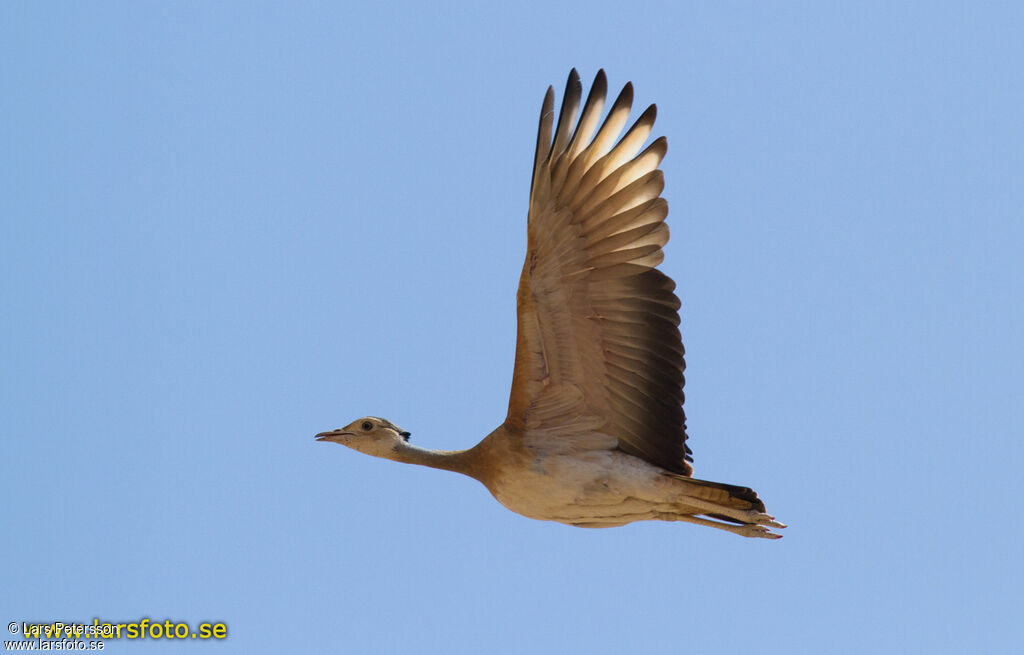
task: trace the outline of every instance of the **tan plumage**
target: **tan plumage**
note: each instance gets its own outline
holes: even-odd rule
[[[554,91],[549,87],[542,106],[530,197],[527,252],[517,293],[518,331],[512,388],[506,421],[476,446],[466,451],[442,452],[424,450],[408,444],[408,434],[382,418],[367,417],[339,430],[316,435],[376,456],[456,471],[480,480],[508,508],[530,517],[589,527],[603,527],[650,519],[689,521],[749,536],[778,538],[768,527],[784,527],[765,514],[763,502],[748,488],[692,479],[683,409],[684,360],[674,282],[658,270],[669,235],[660,164],[668,144],[661,136],[641,151],[657,115],[652,104],[620,139],[632,105],[632,84],[626,84],[601,124],[607,82],[600,70],[581,111],[582,86],[575,69],[570,74],[557,125],[554,121]]]

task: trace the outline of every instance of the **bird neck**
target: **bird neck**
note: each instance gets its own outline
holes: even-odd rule
[[[406,442],[402,442],[394,447],[391,452],[394,456],[390,457],[396,461],[456,472],[471,476],[470,468],[471,468],[467,450],[451,451],[440,451],[420,448]]]

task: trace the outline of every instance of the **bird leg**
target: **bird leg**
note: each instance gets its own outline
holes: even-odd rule
[[[735,525],[711,520],[691,515],[682,515],[665,512],[659,512],[656,518],[667,521],[682,521],[719,529],[746,537],[755,538],[780,539],[782,535],[771,532],[767,525],[750,524]]]
[[[717,514],[731,518],[746,524],[762,525],[775,528],[784,528],[788,526],[775,520],[775,517],[752,509],[742,510],[729,507],[697,498],[686,497],[683,503],[701,510],[707,514]]]

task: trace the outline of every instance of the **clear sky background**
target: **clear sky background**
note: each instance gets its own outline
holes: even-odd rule
[[[1017,651],[1022,641],[1022,387],[1024,312],[1024,11],[1018,3],[405,3],[4,3],[0,9],[0,415],[1,523],[0,618],[10,621],[172,620],[227,622],[230,636],[223,644],[107,643],[107,652],[568,653],[945,653]],[[409,430],[421,447],[469,447],[504,420],[513,361],[516,284],[525,248],[527,200],[538,110],[549,83],[559,92],[574,65],[588,84],[605,67],[613,94],[629,79],[636,85],[636,108],[655,101],[670,150],[664,163],[672,236],[663,270],[677,281],[688,357],[686,407],[699,477],[753,486],[788,528],[782,541],[750,540],[686,524],[645,523],[597,532],[532,521],[505,510],[471,479],[366,457],[311,437],[365,415],[383,415]]]

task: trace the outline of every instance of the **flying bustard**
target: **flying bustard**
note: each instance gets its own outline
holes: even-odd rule
[[[643,520],[686,521],[750,537],[779,538],[770,528],[786,527],[767,514],[763,503],[750,488],[694,479],[682,405],[685,365],[674,282],[657,268],[669,237],[663,172],[657,168],[666,152],[667,140],[660,136],[638,154],[652,129],[657,107],[650,105],[620,140],[632,105],[633,85],[627,83],[598,129],[607,89],[606,75],[600,70],[579,116],[582,87],[576,70],[570,72],[558,120],[554,128],[554,91],[549,86],[542,105],[531,188],[528,221],[528,247],[517,294],[518,334],[509,409],[505,422],[469,450],[431,451],[409,444],[409,432],[378,416],[361,418],[342,428],[316,435],[317,440],[338,443],[369,455],[457,472],[478,479],[506,508],[528,517],[584,527],[612,527]]]

